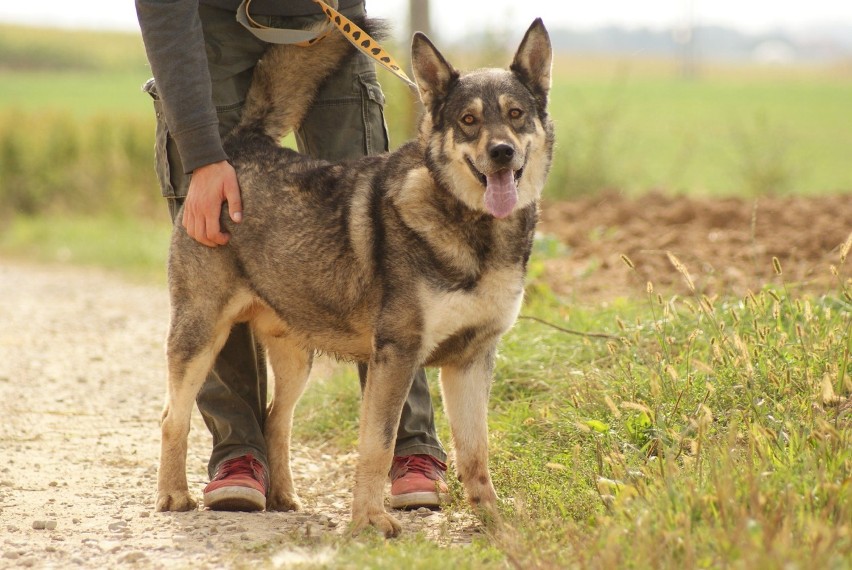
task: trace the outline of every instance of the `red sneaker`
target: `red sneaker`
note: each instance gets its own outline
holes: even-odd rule
[[[250,453],[223,462],[219,467],[215,476],[204,490],[204,506],[212,510],[229,511],[261,511],[265,509],[266,503],[267,481],[265,470],[262,464],[253,457]]]
[[[446,464],[427,454],[419,454],[407,456],[394,456],[390,476],[392,482],[390,504],[392,508],[399,509],[420,508],[418,507],[438,508],[449,500],[448,488],[445,481]]]

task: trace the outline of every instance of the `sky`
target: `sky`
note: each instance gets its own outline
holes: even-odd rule
[[[852,1],[844,0],[549,0],[491,0],[485,1],[431,0],[431,17],[435,35],[444,41],[461,39],[465,33],[518,28],[520,34],[535,17],[542,17],[549,28],[587,28],[611,24],[633,27],[645,26],[663,28],[683,25],[690,13],[697,24],[720,24],[750,32],[757,32],[781,28],[793,31],[829,25],[852,25]],[[29,0],[24,2],[4,1],[0,7],[0,22],[34,24],[50,26],[129,30],[138,29],[133,0]],[[403,30],[405,26],[408,0],[367,0],[368,13],[397,22],[397,30]]]

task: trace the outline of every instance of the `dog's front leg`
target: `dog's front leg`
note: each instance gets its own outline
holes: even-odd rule
[[[488,429],[487,422],[488,406],[496,346],[490,346],[473,361],[464,365],[446,365],[441,368],[440,378],[445,407],[452,433],[456,452],[456,471],[465,488],[470,503],[475,507],[483,509],[487,515],[492,516],[496,514],[497,495],[492,483],[488,465]]]
[[[404,402],[410,390],[416,366],[414,351],[405,349],[401,343],[387,342],[376,349],[369,365],[368,374],[361,407],[359,438],[359,458],[357,467],[352,509],[353,529],[357,533],[371,524],[387,537],[397,536],[401,529],[400,523],[384,509],[384,488],[391,465],[398,426]]]

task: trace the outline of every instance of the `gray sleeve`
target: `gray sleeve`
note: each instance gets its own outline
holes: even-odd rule
[[[189,173],[201,166],[227,159],[218,130],[218,120],[212,98],[212,90],[197,0],[134,0],[147,55],[162,103],[167,125],[176,142],[185,171]]]

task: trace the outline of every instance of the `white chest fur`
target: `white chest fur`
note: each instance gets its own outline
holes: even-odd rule
[[[511,327],[518,315],[523,299],[523,275],[520,268],[493,270],[484,275],[472,290],[436,291],[423,285],[419,293],[424,323],[423,347],[427,355],[449,337],[465,329],[484,327],[503,333]]]

